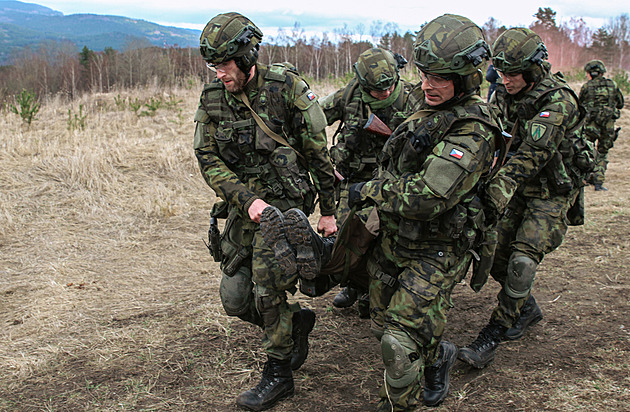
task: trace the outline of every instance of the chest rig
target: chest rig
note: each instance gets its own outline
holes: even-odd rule
[[[265,201],[284,210],[293,207],[301,207],[308,211],[312,210],[315,194],[307,171],[292,148],[281,145],[257,125],[249,108],[231,94],[226,92],[221,82],[212,82],[206,89],[206,110],[212,123],[216,125],[215,139],[220,157],[237,176],[241,182],[245,184]],[[251,102],[252,109],[261,117],[268,128],[275,133],[284,137],[292,147],[297,141],[285,130],[292,130],[297,108],[290,102],[286,102],[282,92],[288,79],[286,72],[287,68],[281,65],[272,65],[268,67],[259,65],[257,93]]]
[[[487,133],[486,139],[501,138],[501,128],[491,108],[484,103],[465,106],[457,106],[447,110],[438,111],[424,110],[417,112],[398,128],[395,133],[385,146],[381,155],[379,172],[380,176],[389,180],[396,180],[407,173],[416,173],[421,170],[428,157],[432,152],[435,145],[442,141],[454,125],[464,122],[480,122],[497,133]],[[483,210],[478,194],[484,179],[482,179],[477,186],[463,197],[458,204],[437,218],[430,221],[421,221],[403,218],[396,215],[383,216],[386,225],[390,227],[397,227],[397,231],[394,235],[397,244],[405,249],[430,251],[436,248],[462,254],[472,248],[481,231],[485,230]],[[498,147],[494,141],[492,147]]]
[[[382,149],[388,137],[365,131],[364,126],[371,113],[379,117],[392,131],[406,118],[403,112],[406,103],[407,95],[404,84],[397,99],[388,107],[372,111],[368,104],[362,100],[362,92],[355,77],[343,92],[342,99],[345,107],[344,111],[343,124],[339,132],[338,142],[331,150],[331,154],[339,171],[351,181],[364,181],[372,179],[374,171],[377,167],[377,155]]]

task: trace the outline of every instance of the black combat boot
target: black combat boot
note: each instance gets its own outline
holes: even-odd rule
[[[515,340],[520,339],[528,328],[538,323],[543,317],[541,309],[537,304],[532,294],[529,297],[521,309],[519,318],[513,325],[513,326],[506,331],[504,338],[508,340]]]
[[[296,253],[295,257],[299,276],[308,280],[314,279],[319,275],[321,267],[329,261],[334,243],[334,238],[322,238],[312,227],[306,215],[300,209],[294,208],[287,211],[284,216],[285,232],[286,238]]]
[[[292,319],[292,336],[294,343],[291,361],[291,369],[296,370],[300,368],[307,358],[309,349],[308,336],[314,327],[316,315],[311,309],[303,308],[298,312],[294,313]]]
[[[507,328],[491,321],[483,328],[476,339],[469,345],[460,349],[458,358],[476,368],[482,369],[494,360],[496,350],[504,336]]]
[[[440,354],[438,359],[435,364],[424,369],[425,383],[424,387],[423,400],[426,406],[434,407],[440,405],[444,400],[448,393],[450,381],[450,375],[449,373],[457,358],[458,350],[454,344],[447,341],[442,340],[440,344]]]
[[[294,384],[289,360],[280,360],[268,358],[263,370],[261,380],[256,387],[240,394],[236,400],[238,406],[248,410],[257,411],[262,411],[270,408],[280,401],[294,394]]]
[[[337,294],[333,300],[333,305],[338,308],[346,308],[352,306],[356,302],[358,297],[358,290],[349,286],[346,286]]]
[[[594,184],[594,190],[597,191],[608,191],[608,189],[601,184]]]
[[[272,206],[267,206],[262,213],[260,223],[260,229],[263,239],[267,246],[273,250],[276,259],[281,269],[289,275],[295,274],[297,270],[296,258],[294,249],[290,246],[286,237],[285,228],[285,218],[281,211],[277,208]]]

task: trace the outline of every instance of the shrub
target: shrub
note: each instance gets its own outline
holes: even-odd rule
[[[14,113],[20,116],[22,120],[30,126],[31,122],[33,121],[40,108],[39,99],[35,95],[33,91],[28,91],[24,88],[21,93],[15,97],[16,104],[11,104],[10,109]]]

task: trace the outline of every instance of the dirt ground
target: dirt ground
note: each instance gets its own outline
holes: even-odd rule
[[[218,296],[220,272],[203,245],[213,194],[200,176],[192,151],[193,115],[199,88],[170,91],[183,101],[175,108],[160,111],[154,116],[140,116],[114,105],[114,95],[89,96],[84,99],[88,114],[86,130],[67,130],[69,111],[78,112],[78,103],[49,102],[30,128],[23,127],[16,116],[3,111],[0,124],[0,411],[236,411],[234,397],[257,383],[263,359],[258,329],[224,315]],[[630,307],[629,303],[630,175],[630,109],[622,111],[622,135],[612,151],[605,193],[587,187],[587,224],[570,229],[561,248],[545,258],[538,271],[534,292],[545,317],[519,341],[501,344],[494,364],[476,371],[458,362],[452,372],[450,395],[437,411],[575,410],[626,411],[630,402]],[[318,314],[309,359],[295,375],[295,396],[279,404],[273,411],[373,411],[384,374],[378,344],[369,331],[368,321],[357,318],[356,308],[339,310],[330,304],[338,288],[315,300],[297,294],[295,298]],[[492,281],[477,295],[465,283],[455,288],[446,337],[460,347],[472,341],[489,318],[498,288]]]

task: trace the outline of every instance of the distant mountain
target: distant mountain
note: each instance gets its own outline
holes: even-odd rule
[[[78,52],[84,46],[96,51],[100,51],[107,47],[121,50],[133,43],[143,42],[158,46],[197,47],[201,31],[195,30],[163,26],[142,20],[118,16],[87,14],[76,14],[68,15],[37,4],[14,1],[0,1],[0,64],[7,64],[13,52],[28,46],[33,47],[44,41],[57,40],[69,41],[75,44]]]

